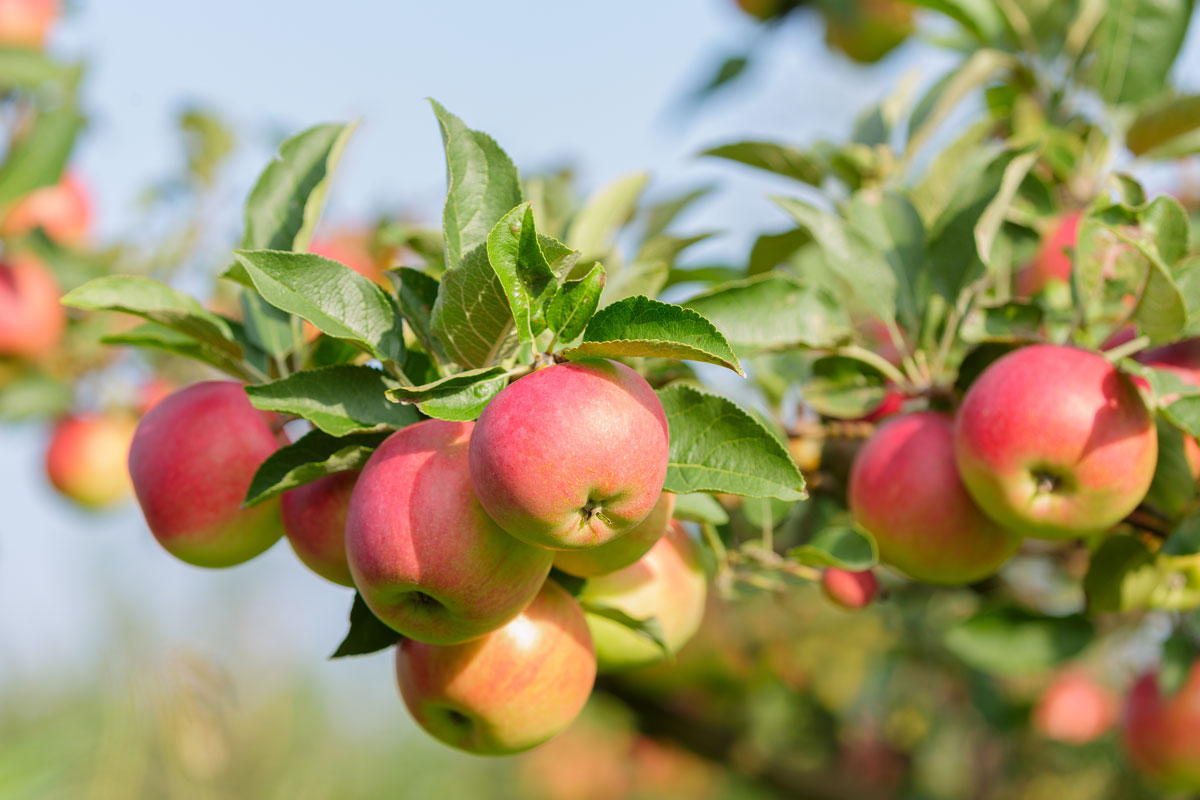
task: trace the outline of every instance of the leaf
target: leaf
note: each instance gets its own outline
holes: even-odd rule
[[[571,342],[580,336],[597,309],[601,295],[605,286],[606,274],[603,266],[598,263],[581,279],[565,281],[546,309],[547,326],[560,342]]]
[[[1164,419],[1161,414],[1156,419],[1158,450],[1157,462],[1151,485],[1143,501],[1172,519],[1179,516],[1196,495],[1196,477],[1192,473],[1185,454],[1184,434]]]
[[[985,208],[974,228],[976,251],[986,267],[992,268],[992,251],[997,237],[1022,183],[1039,158],[1040,150],[1034,149],[1015,155],[1005,166],[997,192]]]
[[[431,99],[431,104],[438,121],[444,145],[447,169],[447,194],[443,214],[443,225],[446,265],[451,268],[456,267],[467,253],[486,242],[488,235],[499,220],[522,201],[518,170],[509,157],[491,137],[484,133],[470,129],[458,118]]]
[[[1114,105],[1137,104],[1160,95],[1167,85],[1168,74],[1182,46],[1193,11],[1193,0],[1111,0],[1089,48],[1095,56],[1085,76],[1105,100]]]
[[[998,5],[992,0],[908,0],[913,4],[937,11],[957,21],[982,43],[995,43],[1004,34],[1006,23]]]
[[[377,359],[403,362],[404,350],[401,317],[394,301],[376,283],[339,263],[315,254],[264,250],[234,252],[238,262],[244,267],[255,287],[269,303],[282,310],[305,319],[328,335],[354,343]]]
[[[53,184],[58,181],[73,149],[78,134],[85,120],[76,109],[73,102],[51,111],[41,111],[34,117],[32,126],[22,137],[11,143],[0,171],[0,207],[6,207],[36,189]]]
[[[668,646],[662,626],[656,617],[651,617],[640,619],[631,616],[621,609],[587,600],[583,600],[579,603],[585,613],[611,620],[653,643],[660,648],[665,656],[669,659],[674,657]]]
[[[1126,146],[1136,156],[1146,155],[1152,158],[1177,158],[1197,152],[1200,148],[1200,95],[1188,95],[1168,99],[1141,112],[1135,119],[1126,134]]]
[[[494,366],[459,373],[427,384],[413,387],[400,386],[387,391],[387,398],[393,402],[415,404],[426,416],[455,421],[465,421],[477,418],[486,406],[507,384],[510,373],[502,367]]]
[[[652,300],[642,295],[616,302],[597,313],[588,323],[581,344],[562,353],[570,359],[649,356],[701,361],[726,367],[744,376],[737,357],[730,348],[724,337],[710,322],[697,312],[674,305]]]
[[[736,54],[728,56],[718,63],[710,78],[695,91],[692,99],[693,103],[700,102],[715,92],[740,77],[751,64],[747,55]]]
[[[824,171],[820,163],[808,154],[788,145],[763,141],[742,141],[718,146],[704,150],[700,155],[729,160],[796,180],[809,185],[818,186],[823,182]]]
[[[665,490],[680,494],[699,492],[722,493],[754,497],[773,497],[781,500],[796,501],[805,498],[804,480],[784,445],[756,419],[729,400],[685,385],[673,385],[657,391],[668,419],[670,448]]]
[[[676,519],[710,524],[720,526],[729,522],[728,514],[718,501],[709,494],[698,492],[676,495],[675,504],[672,516]]]
[[[927,255],[926,234],[921,216],[908,197],[896,192],[856,192],[848,205],[847,215],[869,239],[877,251],[883,254],[896,280],[896,308],[903,323],[909,330],[916,330],[931,291],[927,270]]]
[[[609,254],[617,233],[633,216],[638,202],[649,179],[648,174],[640,172],[621,177],[601,189],[590,198],[571,223],[566,240],[567,245],[572,249],[580,252],[583,260],[601,260]]]
[[[103,344],[151,348],[193,359],[210,365],[243,381],[251,380],[252,376],[242,363],[226,354],[207,345],[191,336],[155,322],[147,322],[128,330],[103,336],[100,340]]]
[[[368,607],[360,594],[356,591],[349,617],[350,629],[336,651],[329,657],[332,659],[374,653],[399,643],[404,637],[379,620]]]
[[[334,437],[389,428],[401,428],[418,421],[419,415],[411,408],[387,401],[386,390],[397,388],[400,384],[380,371],[366,366],[340,365],[299,372],[269,383],[245,387],[251,402],[258,409],[299,416],[309,420],[318,428]]]
[[[240,300],[244,330],[249,341],[264,352],[275,358],[281,358],[293,350],[297,342],[299,330],[293,330],[293,316],[271,305],[256,292],[245,290],[240,292]]]
[[[489,366],[510,356],[518,345],[512,313],[502,286],[488,259],[485,245],[481,245],[466,254],[457,265],[443,274],[440,290],[431,314],[431,328],[451,359],[464,367],[475,368]]]
[[[546,328],[544,307],[554,296],[558,288],[558,280],[540,246],[530,205],[524,202],[500,219],[487,238],[488,259],[504,288],[516,326],[519,342],[529,343]]]
[[[677,195],[655,203],[647,208],[643,215],[644,220],[643,241],[647,241],[665,232],[670,225],[686,210],[699,200],[710,194],[713,190],[713,186],[703,186]]]
[[[47,84],[60,84],[72,89],[82,75],[82,65],[64,63],[39,50],[16,47],[0,47],[0,87],[7,89],[23,88],[30,89],[37,88]]]
[[[258,467],[243,502],[243,508],[256,505],[292,489],[332,474],[361,469],[373,452],[391,432],[353,434],[343,437],[334,437],[320,430],[312,430],[293,443],[276,450]]]
[[[806,544],[790,549],[787,556],[800,563],[820,567],[834,567],[855,571],[870,569],[878,563],[878,547],[871,536],[851,524],[836,523],[819,530]]]
[[[808,285],[785,273],[773,272],[715,287],[682,303],[684,307],[693,309],[711,321],[725,336],[736,351],[743,354],[791,349],[797,347],[828,348],[849,337],[851,330],[846,316],[833,297],[821,287]]]
[[[908,126],[908,141],[905,153],[910,158],[930,139],[937,128],[969,93],[989,82],[1001,71],[1020,67],[1019,62],[1010,54],[991,49],[978,49],[969,58],[944,76],[927,91],[911,115]]]
[[[1042,306],[1032,303],[1011,302],[998,306],[978,307],[971,312],[963,322],[960,333],[963,340],[970,343],[991,342],[1032,342],[1040,339],[1044,315]]]
[[[880,406],[888,393],[888,382],[884,375],[871,365],[847,356],[832,355],[819,358],[812,364],[810,378],[802,385],[802,392],[805,402],[820,414],[840,419],[858,419],[868,414]]]
[[[1087,608],[1090,613],[1122,612],[1145,608],[1160,579],[1153,555],[1138,538],[1127,535],[1113,535],[1104,540],[1100,547],[1092,554],[1083,586],[1087,600]]]
[[[1197,646],[1186,632],[1176,628],[1163,644],[1161,664],[1156,677],[1159,690],[1165,697],[1174,697],[1182,689],[1191,673],[1197,658]]]
[[[439,283],[437,279],[423,272],[407,267],[402,267],[395,271],[399,279],[397,297],[400,313],[427,354],[431,355],[436,361],[446,361],[447,357],[441,344],[434,335],[432,324],[432,311],[439,293]]]
[[[1022,675],[1046,670],[1078,654],[1091,642],[1094,632],[1092,622],[1080,615],[1055,617],[1038,614],[1015,607],[1005,606],[981,611],[970,618],[949,628],[944,635],[944,643],[949,650],[969,665],[986,672],[1010,676]]]
[[[1193,514],[1185,519],[1172,531],[1159,552],[1166,556],[1192,556],[1200,554],[1200,516]]]
[[[745,271],[747,277],[771,271],[788,261],[799,249],[813,241],[811,233],[804,227],[775,234],[762,234],[754,242]]]
[[[5,378],[0,384],[0,421],[15,422],[28,419],[53,417],[70,411],[75,399],[71,384],[40,372],[29,371]]]

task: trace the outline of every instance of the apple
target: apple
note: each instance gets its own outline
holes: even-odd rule
[[[247,509],[241,506],[258,466],[280,446],[269,422],[274,416],[258,411],[250,403],[241,384],[229,381],[206,381],[183,388],[158,403],[139,422],[129,452],[129,470],[134,489],[151,532],[166,550],[187,563],[204,567],[224,567],[242,563],[268,550],[283,533],[277,499]]]
[[[1143,775],[1166,789],[1183,792],[1200,792],[1200,662],[1193,664],[1181,688],[1171,696],[1163,696],[1155,672],[1146,673],[1135,683],[1126,700],[1122,726],[1122,740],[1127,757]]]
[[[1044,737],[1074,745],[1086,744],[1102,736],[1112,728],[1118,715],[1118,704],[1112,693],[1082,669],[1074,668],[1060,671],[1040,694],[1033,711],[1032,720],[1034,729]]]
[[[824,594],[834,604],[849,610],[858,610],[870,604],[878,593],[878,584],[874,574],[870,570],[854,571],[831,567],[824,570],[821,581]]]
[[[91,206],[88,191],[80,179],[74,174],[66,173],[58,183],[33,190],[15,203],[4,216],[0,226],[0,234],[7,236],[17,236],[41,227],[51,239],[62,244],[76,246],[86,243],[89,234],[91,222]]]
[[[370,457],[351,495],[345,530],[347,559],[354,582],[365,601],[380,620],[409,638],[437,644],[452,644],[476,638],[498,629],[516,616],[534,599],[550,570],[554,553],[528,545],[508,535],[490,519],[476,498],[469,473],[468,452],[475,423],[426,420],[394,432]]]
[[[1018,296],[1031,297],[1039,292],[1052,281],[1069,281],[1072,268],[1072,256],[1070,252],[1076,245],[1079,227],[1083,212],[1076,209],[1052,220],[1042,238],[1033,260],[1017,273],[1015,291]]]
[[[126,463],[135,426],[134,420],[121,415],[88,413],[66,417],[55,426],[46,454],[46,470],[50,483],[65,496],[86,507],[99,508],[111,505],[125,497],[130,490],[130,481]]]
[[[554,566],[566,573],[580,577],[591,577],[611,573],[628,566],[640,559],[665,533],[675,505],[675,495],[664,491],[650,513],[632,529],[618,538],[598,547],[581,550],[560,551],[555,554]]]
[[[0,0],[0,46],[36,49],[43,47],[49,30],[60,15],[59,0]]]
[[[308,248],[309,252],[339,262],[391,291],[392,286],[371,254],[364,233],[353,231],[342,231],[325,238],[314,238]]]
[[[969,388],[958,411],[955,429],[955,449],[959,470],[969,493],[984,511],[1003,526],[1037,538],[1064,539],[1090,535],[1105,531],[1130,513],[1144,497],[1152,481],[1157,461],[1157,436],[1153,418],[1132,381],[1097,353],[1066,346],[1034,345],[1015,350],[992,363]]]
[[[478,420],[470,447],[470,476],[484,509],[505,531],[526,542],[555,550],[595,547],[612,541],[636,525],[651,512],[662,491],[668,460],[668,426],[662,406],[650,385],[630,367],[605,360],[557,364],[538,370],[510,384],[491,401]]]
[[[1021,539],[986,516],[967,494],[955,464],[953,422],[944,414],[928,411],[894,416],[878,428],[857,454],[850,471],[847,502],[854,521],[875,537],[881,560],[917,580],[936,584],[957,585],[973,582],[994,573],[1018,549]]]
[[[16,260],[0,264],[0,355],[32,359],[43,357],[53,350],[59,341],[66,323],[66,313],[60,302],[60,290],[52,274],[37,262],[26,260]]]
[[[704,613],[707,585],[699,549],[679,522],[672,519],[663,537],[637,562],[619,571],[589,579],[580,592],[579,599],[583,604],[614,608],[635,619],[655,618],[661,627],[667,648],[673,654],[686,644],[699,628]],[[593,613],[587,613],[587,620],[596,648],[597,658],[602,671],[622,670],[652,665],[664,661],[667,656],[657,644],[617,622]]]
[[[162,400],[178,389],[177,385],[169,380],[156,376],[149,379],[138,388],[136,406],[140,414],[145,414]]]
[[[517,753],[539,745],[567,728],[584,707],[592,690],[596,673],[596,658],[584,615],[576,601],[553,581],[546,581],[534,599],[520,614],[499,629],[472,641],[450,645],[436,645],[405,638],[396,648],[396,671],[401,697],[418,724],[438,740],[457,748],[480,755],[501,755]]]
[[[332,582],[347,586],[354,586],[347,560],[345,541],[345,528],[350,500],[359,472],[347,471],[326,476],[286,492],[281,497],[280,508],[284,532],[298,558],[316,574]]]
[[[826,14],[826,27],[825,38],[827,45],[843,52],[854,61],[861,63],[875,63],[904,41],[912,30],[912,7],[901,0],[852,0],[831,8]]]

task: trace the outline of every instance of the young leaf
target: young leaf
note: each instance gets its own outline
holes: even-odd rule
[[[431,314],[431,330],[444,345],[448,356],[459,365],[469,368],[479,368],[489,366],[510,356],[518,345],[512,313],[498,276],[489,261],[485,245],[481,244],[466,254],[457,265],[443,275],[439,292]]]
[[[944,643],[948,649],[968,664],[984,671],[1010,676],[1022,675],[1045,670],[1078,654],[1091,642],[1094,634],[1092,623],[1081,615],[1058,617],[1040,615],[1015,607],[1006,606],[982,611],[970,618],[949,628],[944,635]]]
[[[379,360],[403,362],[404,352],[401,318],[395,303],[378,285],[342,264],[314,254],[260,250],[256,251],[238,251],[234,254],[247,272],[255,287],[268,302],[280,309],[306,319],[326,334],[352,342]]]
[[[486,406],[507,384],[510,373],[502,367],[494,366],[459,373],[421,386],[409,387],[402,386],[391,389],[387,392],[387,398],[393,402],[415,404],[427,416],[447,420],[462,421],[476,419]]]
[[[665,634],[660,623],[656,617],[641,619],[633,617],[622,610],[611,606],[599,604],[595,602],[585,600],[580,603],[585,613],[604,618],[616,623],[651,642],[660,648],[668,659],[674,657],[666,642]]]
[[[677,495],[673,515],[675,519],[718,525],[723,525],[729,522],[728,514],[718,501],[709,494],[698,492]]]
[[[560,342],[572,342],[581,335],[589,321],[595,313],[605,285],[605,269],[598,262],[582,279],[565,281],[546,309],[546,320],[547,326]]]
[[[564,352],[569,359],[650,356],[700,361],[724,366],[744,376],[738,359],[721,333],[699,313],[682,307],[656,301],[643,296],[636,296],[612,304],[599,312],[588,322],[581,344]]]
[[[756,419],[729,400],[685,385],[673,385],[657,391],[668,419],[670,448],[665,490],[680,494],[696,492],[724,493],[755,497],[772,497],[789,502],[805,498],[803,478],[784,445]]]
[[[638,201],[650,177],[644,173],[635,173],[617,179],[594,194],[576,216],[569,227],[566,244],[572,249],[580,252],[585,260],[603,260],[609,253],[618,230],[632,218]]]
[[[243,503],[244,507],[254,506],[289,490],[335,473],[361,469],[373,452],[391,432],[353,434],[343,437],[335,437],[315,428],[295,442],[274,452],[260,465],[253,478]]]
[[[397,298],[401,314],[426,352],[436,361],[441,362],[448,360],[440,341],[434,336],[431,316],[439,291],[439,283],[437,279],[423,272],[407,267],[400,267],[395,273],[398,278]]]
[[[726,159],[790,178],[809,185],[820,186],[824,177],[824,171],[820,162],[809,155],[793,147],[777,143],[760,141],[744,141],[713,147],[704,151],[699,155]]]
[[[788,557],[803,564],[824,567],[834,567],[856,571],[869,569],[878,563],[878,550],[875,541],[869,534],[850,524],[838,523],[822,528],[805,544],[788,550]]]
[[[349,617],[350,627],[344,639],[335,652],[329,657],[332,659],[374,653],[397,644],[404,637],[376,618],[360,595],[356,591]]]
[[[487,236],[487,256],[506,293],[520,342],[529,343],[546,328],[545,308],[558,289],[558,280],[540,246],[530,205],[525,203],[518,206],[502,218]]]
[[[887,381],[884,375],[871,365],[850,357],[833,355],[819,358],[812,365],[810,378],[803,384],[802,391],[805,401],[820,414],[838,419],[858,419],[868,414],[879,406],[885,398],[888,390]]]
[[[332,436],[339,436],[388,428],[401,428],[418,421],[419,415],[409,407],[389,402],[384,393],[401,385],[379,370],[364,366],[341,365],[300,372],[270,383],[245,387],[252,404],[262,410],[295,415],[309,420],[318,428]]]

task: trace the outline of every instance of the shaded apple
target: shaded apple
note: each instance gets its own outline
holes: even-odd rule
[[[824,594],[834,604],[849,610],[858,610],[870,604],[878,593],[878,584],[872,570],[854,571],[831,567],[824,570],[821,582]]]
[[[1165,694],[1160,688],[1157,673],[1151,672],[1142,675],[1132,688],[1126,701],[1122,723],[1122,740],[1127,757],[1144,776],[1165,789],[1184,792],[1200,792],[1200,663],[1194,663],[1181,687],[1172,695]]]
[[[1016,273],[1015,281],[1015,293],[1022,297],[1032,297],[1053,281],[1069,281],[1073,264],[1071,252],[1076,245],[1079,227],[1083,212],[1077,209],[1052,220],[1043,236],[1032,261]]]
[[[66,323],[66,313],[60,302],[60,293],[58,285],[51,273],[38,263],[30,260],[14,260],[6,263],[0,263],[0,355],[36,359],[44,356],[54,349],[61,337]]]
[[[569,574],[586,578],[614,572],[632,564],[642,557],[665,533],[675,505],[675,494],[663,492],[651,512],[633,528],[618,538],[598,547],[580,550],[558,551],[555,555],[554,566]]]
[[[1032,720],[1034,729],[1044,737],[1070,744],[1081,745],[1098,739],[1112,728],[1118,716],[1118,701],[1111,691],[1082,669],[1074,668],[1060,671],[1040,694],[1033,710]]]
[[[347,560],[345,541],[345,528],[350,500],[359,472],[348,471],[326,476],[284,493],[280,501],[281,515],[285,534],[298,558],[316,574],[332,582],[347,586],[354,586]]]
[[[42,228],[51,239],[62,244],[79,246],[87,240],[90,230],[92,213],[88,191],[78,176],[67,172],[58,183],[36,189],[19,200],[4,216],[0,224],[0,235],[15,236],[30,232],[36,228]]]
[[[85,507],[100,508],[116,503],[130,493],[130,479],[126,464],[136,422],[121,414],[76,414],[61,420],[54,428],[46,454],[46,469],[49,482],[62,494]]]

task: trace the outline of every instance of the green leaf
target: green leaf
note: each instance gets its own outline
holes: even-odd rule
[[[1160,415],[1156,419],[1158,450],[1157,462],[1151,486],[1143,502],[1149,504],[1170,518],[1177,518],[1196,495],[1196,478],[1192,472],[1185,455],[1184,442],[1185,435]]]
[[[53,378],[43,373],[28,371],[6,379],[0,383],[0,421],[13,422],[36,418],[51,418],[69,411],[74,403],[74,393],[70,383]]]
[[[710,194],[713,190],[713,186],[703,186],[655,203],[647,208],[642,215],[644,220],[643,241],[647,241],[665,232],[670,225],[686,210],[699,200]]]
[[[822,567],[834,567],[855,571],[870,569],[878,563],[878,547],[870,535],[850,524],[836,523],[820,530],[805,544],[788,550],[788,557],[803,564]]]
[[[1156,678],[1160,692],[1167,697],[1174,697],[1185,684],[1197,659],[1197,647],[1185,631],[1176,628],[1163,644],[1161,664]]]
[[[432,314],[439,292],[439,283],[437,279],[423,272],[407,267],[402,267],[395,271],[398,278],[397,300],[401,314],[426,352],[436,361],[440,362],[448,360],[440,341],[434,335],[432,323]]]
[[[1036,304],[1012,302],[997,306],[978,307],[969,314],[963,322],[960,333],[963,340],[970,343],[993,342],[1031,342],[1040,340],[1044,314],[1042,307]]]
[[[906,156],[911,157],[931,138],[935,130],[970,93],[988,83],[1000,72],[1018,67],[1019,63],[1013,55],[992,49],[978,49],[965,61],[944,76],[929,89],[915,108],[909,120]]]
[[[389,428],[401,428],[418,421],[419,415],[409,407],[389,402],[386,397],[386,391],[401,385],[380,371],[366,366],[340,365],[299,372],[270,383],[245,388],[253,406],[262,410],[299,416],[309,420],[318,428],[334,437]]]
[[[496,142],[487,134],[467,128],[461,120],[431,99],[431,104],[438,121],[445,150],[447,170],[447,195],[443,213],[443,228],[447,267],[454,268],[473,248],[485,244],[490,231],[502,217],[521,203],[521,190],[517,168]]]
[[[498,276],[489,262],[485,245],[480,245],[466,254],[457,265],[443,275],[439,292],[431,314],[431,330],[443,344],[449,357],[466,368],[478,368],[492,365],[510,356],[518,346],[511,309]]]
[[[7,89],[23,88],[30,89],[56,83],[72,88],[82,74],[81,65],[61,62],[42,51],[17,47],[1,47],[0,52],[0,88]]]
[[[993,267],[992,255],[997,236],[1011,208],[1023,181],[1037,162],[1040,154],[1039,150],[1034,149],[1014,155],[1006,164],[996,193],[985,208],[974,228],[976,251],[983,263],[989,268]]]
[[[1159,552],[1166,556],[1192,556],[1200,554],[1200,515],[1192,515],[1182,521],[1176,529],[1172,531]]]
[[[884,375],[871,365],[847,356],[832,355],[819,358],[812,364],[810,378],[801,386],[805,402],[821,415],[842,419],[858,419],[870,413],[882,403],[888,393],[888,382]]]
[[[657,391],[668,419],[670,448],[665,490],[680,494],[699,492],[722,493],[754,497],[773,497],[781,500],[796,501],[805,498],[804,480],[785,446],[755,418],[727,399],[684,385],[673,385]]]
[[[995,43],[1004,35],[1006,23],[998,5],[992,0],[909,0],[912,4],[937,11],[957,21],[982,43]]]
[[[340,263],[314,254],[264,250],[235,252],[236,257],[261,295],[275,307],[309,321],[324,333],[354,343],[379,360],[403,362],[404,350],[401,317],[394,301],[377,284]]]
[[[589,322],[579,345],[563,352],[565,356],[571,359],[651,356],[701,361],[726,367],[744,376],[737,357],[716,327],[697,312],[674,305],[652,300],[642,295],[616,302],[597,313]]]
[[[239,360],[211,347],[189,335],[154,322],[146,322],[131,329],[117,333],[105,335],[100,340],[102,344],[131,346],[155,349],[199,361],[210,365],[243,381],[252,380],[252,375]]]
[[[58,181],[73,149],[77,136],[85,121],[72,103],[50,111],[42,111],[35,116],[32,126],[22,137],[11,143],[0,171],[0,207],[8,206],[35,189],[51,185]]]
[[[777,143],[761,141],[743,141],[714,147],[703,151],[700,155],[729,160],[796,180],[809,185],[818,186],[823,182],[824,172],[821,164],[811,156],[793,147]]]
[[[356,591],[349,617],[350,629],[336,651],[329,657],[333,659],[374,653],[388,648],[400,642],[404,637],[379,620],[369,608],[358,592]]]
[[[617,232],[633,218],[639,200],[649,179],[648,174],[640,172],[621,177],[601,189],[590,198],[573,220],[568,231],[566,243],[572,249],[580,252],[583,260],[603,260],[611,251]]]
[[[389,390],[386,397],[393,402],[415,404],[426,416],[455,421],[465,421],[477,418],[486,406],[507,384],[510,373],[502,367],[495,366],[462,372],[424,385],[412,387],[400,386]]]
[[[1111,104],[1121,105],[1141,103],[1159,96],[1165,89],[1169,72],[1182,46],[1193,11],[1193,0],[1109,0],[1107,10],[1089,48],[1094,56],[1086,76],[1103,98]]]
[[[1023,675],[1046,670],[1080,653],[1092,640],[1094,633],[1092,622],[1080,615],[1053,617],[1034,613],[1015,607],[1000,607],[979,612],[972,617],[949,628],[944,635],[944,643],[949,650],[969,665],[987,672],[1009,676]]]
[[[298,328],[293,330],[293,316],[269,304],[261,295],[249,290],[242,290],[240,300],[244,329],[248,340],[264,352],[275,358],[282,358],[294,349],[300,332]]]
[[[1177,158],[1200,151],[1200,94],[1170,98],[1143,111],[1136,117],[1126,134],[1126,145],[1134,155],[1155,158]]]
[[[669,660],[674,657],[667,644],[664,632],[661,625],[656,617],[641,619],[633,617],[621,609],[587,600],[581,600],[580,604],[585,613],[611,620],[658,646]]]
[[[811,233],[805,227],[774,234],[762,234],[754,242],[745,271],[746,276],[754,276],[758,274],[771,271],[784,264],[801,248],[813,241]]]
[[[504,288],[516,326],[519,342],[529,343],[546,328],[545,308],[558,290],[558,280],[539,244],[532,210],[528,203],[523,203],[501,218],[487,237],[488,259]]]
[[[867,237],[878,251],[883,254],[895,277],[897,289],[896,304],[901,321],[909,330],[916,330],[931,291],[930,283],[926,271],[928,261],[925,229],[920,214],[909,198],[896,192],[856,192],[847,206],[847,216]]]
[[[674,519],[710,524],[720,526],[729,522],[728,514],[718,501],[709,494],[698,492],[676,495],[674,511],[672,515]]]
[[[276,450],[257,469],[243,503],[243,507],[250,507],[282,494],[287,491],[332,474],[361,469],[373,452],[391,432],[353,434],[343,437],[331,436],[320,430],[312,430],[293,443]]]
[[[750,62],[748,55],[736,54],[725,57],[718,63],[710,78],[696,90],[693,96],[693,102],[699,102],[740,77],[749,66]]]
[[[1160,582],[1160,573],[1154,561],[1154,556],[1137,537],[1126,535],[1114,535],[1107,538],[1091,556],[1088,571],[1083,582],[1088,611],[1092,613],[1124,612],[1147,607],[1150,599]]]
[[[604,267],[598,263],[583,277],[577,280],[565,281],[546,309],[547,326],[560,342],[571,342],[580,336],[595,313],[605,285],[606,275]]]
[[[682,303],[684,307],[693,309],[708,319],[721,330],[735,350],[744,355],[761,352],[791,349],[796,347],[829,348],[849,337],[851,330],[848,319],[833,297],[821,287],[809,285],[786,273],[773,272],[715,287]]]

